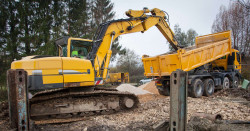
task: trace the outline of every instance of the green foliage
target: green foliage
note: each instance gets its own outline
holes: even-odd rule
[[[0,102],[5,101],[8,99],[8,95],[6,87],[0,86]]]
[[[68,29],[68,35],[78,37],[86,37],[84,36],[88,34],[88,27],[89,29],[87,22],[89,17],[87,13],[87,5],[86,0],[69,0],[68,2],[67,0],[68,6],[68,15],[67,19]]]
[[[112,4],[110,0],[90,0],[88,1],[89,5],[89,11],[90,19],[89,19],[91,30],[90,29],[89,34],[93,37],[97,29],[100,24],[106,22],[110,20],[112,20],[115,15],[115,12],[113,12],[113,6],[114,8],[113,2]]]
[[[113,43],[111,48],[112,50],[111,61],[115,61],[117,54],[121,55],[125,55],[126,51],[126,50],[124,47],[122,50],[122,46],[119,44],[118,39],[119,41],[119,37],[116,39],[115,39]]]
[[[191,29],[189,29],[185,34],[184,30],[183,32],[177,23],[174,27],[174,31],[175,37],[178,42],[178,44],[184,47],[186,47],[191,46],[195,44],[195,37],[198,36],[198,35],[195,30]],[[171,45],[169,45],[169,49],[172,51],[174,50]]]

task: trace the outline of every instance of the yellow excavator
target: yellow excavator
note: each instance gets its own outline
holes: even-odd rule
[[[120,92],[114,89],[102,88],[98,87],[98,85],[102,85],[104,79],[106,81],[110,59],[112,53],[111,49],[113,41],[119,36],[121,35],[138,32],[144,32],[155,25],[175,50],[180,49],[173,33],[168,24],[168,18],[165,12],[159,9],[155,8],[151,10],[145,8],[142,10],[130,10],[125,13],[130,18],[109,21],[100,25],[95,35],[93,40],[68,37],[63,37],[55,41],[58,48],[59,57],[53,56],[28,56],[17,61],[12,62],[11,67],[12,70],[22,69],[26,71],[28,80],[27,87],[29,91],[38,90],[29,101],[30,110],[29,111],[31,119],[37,120],[55,118],[63,118],[76,117],[104,113],[108,113],[121,110],[132,109],[138,105],[138,98],[133,94],[124,92]],[[8,81],[11,81],[11,77],[8,77]]]

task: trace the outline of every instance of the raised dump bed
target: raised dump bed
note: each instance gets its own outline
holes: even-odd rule
[[[181,69],[185,71],[189,71],[205,64],[213,61],[232,52],[231,45],[230,31],[226,31],[224,32],[223,32],[212,34],[196,37],[196,40],[195,45],[196,46],[183,49],[179,49],[177,52],[169,54],[165,54],[153,57],[151,57],[143,56],[142,60],[144,65],[145,74],[143,75],[148,76],[170,76],[171,73],[177,69]]]

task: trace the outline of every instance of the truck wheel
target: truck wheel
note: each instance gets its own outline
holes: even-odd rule
[[[230,81],[228,77],[224,77],[223,84],[223,89],[226,89],[230,87]]]
[[[233,89],[234,88],[238,88],[239,84],[239,79],[236,75],[233,83],[234,85]]]
[[[209,78],[205,80],[204,83],[204,91],[203,95],[207,96],[211,96],[214,92],[214,87],[215,89],[214,82],[211,78]]]
[[[158,87],[158,91],[160,95],[169,96],[170,96],[170,87],[163,87],[162,89],[162,86],[160,90]]]
[[[191,92],[190,93],[192,97],[197,98],[201,97],[203,95],[204,89],[204,85],[202,81],[200,80],[202,79],[195,79],[191,86]]]

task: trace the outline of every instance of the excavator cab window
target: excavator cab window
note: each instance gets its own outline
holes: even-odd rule
[[[62,48],[62,57],[67,57],[67,45],[63,45]]]
[[[70,49],[71,53],[71,57],[74,57],[83,58],[81,59],[85,58],[86,58],[86,57],[91,50],[92,44],[92,43],[88,41],[72,40],[71,43],[71,51]]]

